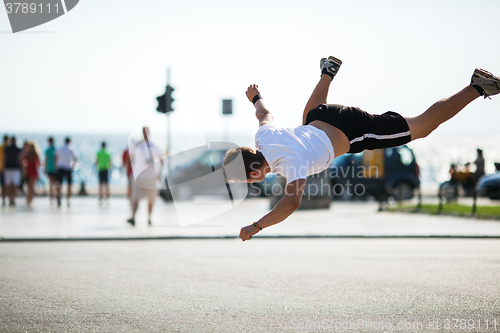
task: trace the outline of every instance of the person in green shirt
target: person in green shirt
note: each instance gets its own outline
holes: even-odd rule
[[[101,149],[97,153],[97,158],[96,162],[99,178],[99,201],[101,204],[104,197],[106,200],[110,198],[109,181],[109,171],[111,167],[111,157],[110,153],[106,149],[106,143],[102,141]]]
[[[57,171],[55,163],[55,154],[56,150],[54,146],[54,141],[53,137],[49,137],[48,140],[49,147],[45,151],[45,172],[49,179],[49,190],[50,202],[52,203],[55,197],[56,191]]]

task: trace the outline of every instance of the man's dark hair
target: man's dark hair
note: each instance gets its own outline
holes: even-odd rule
[[[239,181],[243,182],[250,179],[250,171],[258,171],[262,166],[265,160],[263,154],[259,151],[251,148],[245,147],[239,147],[230,149],[226,153],[224,158],[223,165],[224,175],[228,183]],[[236,170],[231,170],[234,169],[227,166],[235,160],[240,155],[243,159],[243,163],[245,170],[244,174],[246,177],[245,179],[241,179],[243,173]]]
[[[105,148],[106,146],[106,142],[103,141],[101,146],[103,147],[101,148]]]
[[[68,144],[71,142],[70,138],[68,137],[65,138],[65,143]]]
[[[9,140],[9,136],[8,135],[4,135],[3,140],[3,142],[7,142]]]

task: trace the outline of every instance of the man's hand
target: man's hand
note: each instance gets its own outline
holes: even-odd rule
[[[253,235],[257,234],[259,231],[259,229],[255,226],[253,224],[242,228],[239,236],[242,240],[243,241],[251,239]]]
[[[256,110],[256,116],[259,121],[259,127],[266,124],[274,125],[274,119],[270,111],[266,107],[263,102],[262,99],[258,99],[254,105]],[[253,84],[247,88],[246,95],[249,101],[252,103],[255,96],[260,95],[257,85]]]
[[[293,181],[286,185],[285,190],[285,197],[281,199],[273,209],[256,223],[258,227],[252,224],[242,228],[239,236],[243,241],[251,239],[253,235],[257,234],[260,228],[263,229],[276,224],[284,220],[299,208],[304,191],[306,180],[304,177]]]
[[[254,97],[260,94],[257,88],[258,88],[258,86],[254,84],[252,84],[247,88],[246,95],[249,101],[252,102]]]

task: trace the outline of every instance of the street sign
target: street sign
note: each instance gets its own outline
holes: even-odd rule
[[[230,99],[224,99],[223,102],[223,108],[222,113],[225,114],[232,114],[232,100]]]

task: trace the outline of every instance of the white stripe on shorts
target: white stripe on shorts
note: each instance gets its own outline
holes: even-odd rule
[[[371,138],[379,140],[395,139],[407,136],[411,134],[409,130],[406,132],[399,133],[395,134],[385,135],[380,135],[369,133],[365,134],[350,141],[350,144],[361,141],[367,138]]]

